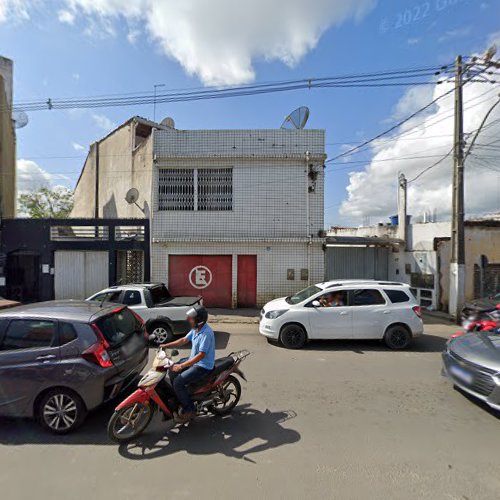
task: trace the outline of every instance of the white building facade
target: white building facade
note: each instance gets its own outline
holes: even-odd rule
[[[324,130],[208,130],[185,131],[169,129],[155,131],[153,143],[152,234],[152,267],[153,279],[167,282],[175,295],[198,293],[203,296],[207,305],[219,307],[258,307],[273,298],[290,294],[312,283],[324,280],[323,232],[324,222]]]
[[[100,218],[147,217],[151,223],[151,276],[155,281],[166,282],[174,295],[202,295],[207,305],[213,307],[256,307],[278,296],[286,296],[324,278],[324,163],[325,157],[324,130],[177,130],[170,119],[158,124],[134,116],[91,147],[75,191],[75,202],[72,217]],[[127,203],[124,198],[131,187],[140,192],[136,203]]]

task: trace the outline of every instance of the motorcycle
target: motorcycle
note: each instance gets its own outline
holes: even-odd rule
[[[174,392],[170,376],[170,370],[175,362],[171,359],[179,354],[177,350],[169,351],[160,347],[157,351],[151,368],[139,381],[137,390],[117,406],[108,424],[108,435],[110,439],[118,443],[125,442],[137,437],[147,428],[156,410],[161,412],[165,420],[173,419],[182,412],[181,407]],[[247,381],[239,367],[241,362],[251,353],[245,349],[216,360],[214,368],[208,375],[190,387],[191,396],[195,405],[196,415],[212,414],[217,415],[224,415],[230,413],[239,402],[241,395],[241,384],[234,374]]]
[[[469,316],[462,324],[464,330],[451,335],[451,338],[455,338],[472,332],[489,332],[500,333],[500,308],[498,307],[490,311],[484,311],[473,316]]]

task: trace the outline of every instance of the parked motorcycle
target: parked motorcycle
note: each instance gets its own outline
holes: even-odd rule
[[[165,420],[173,419],[182,411],[172,386],[169,374],[171,368],[174,364],[173,358],[179,354],[177,350],[169,351],[165,349],[159,348],[154,359],[152,367],[142,378],[138,384],[138,389],[117,406],[108,424],[108,434],[110,439],[116,442],[126,442],[140,435],[148,426],[155,412],[160,411],[163,415]],[[246,380],[245,376],[239,367],[241,363],[250,353],[245,349],[216,360],[214,368],[208,375],[191,387],[191,392],[197,415],[207,414],[224,415],[232,411],[239,401],[241,394],[241,385],[235,374]]]
[[[473,316],[469,316],[462,324],[464,330],[456,333],[451,336],[452,339],[472,332],[487,332],[485,331],[495,332],[500,334],[500,306],[494,309],[489,311],[483,311]]]

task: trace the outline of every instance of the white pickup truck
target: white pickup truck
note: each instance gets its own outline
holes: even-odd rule
[[[153,336],[153,341],[157,344],[171,341],[175,335],[184,335],[190,330],[189,325],[186,319],[186,313],[192,306],[203,303],[202,296],[173,297],[163,283],[150,283],[148,284],[129,284],[109,287],[89,297],[88,301],[111,302],[126,305],[144,320],[149,334]]]

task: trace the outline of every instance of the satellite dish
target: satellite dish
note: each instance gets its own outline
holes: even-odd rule
[[[288,115],[283,122],[280,128],[283,129],[303,129],[306,124],[309,117],[309,107],[301,106]]]
[[[14,128],[19,129],[25,127],[28,123],[29,121],[28,116],[24,111],[20,110],[13,113],[13,117],[12,117],[14,124]]]
[[[125,198],[128,204],[136,204],[139,198],[139,192],[136,188],[132,188],[127,191]]]
[[[161,121],[161,125],[174,129],[175,127],[175,123],[172,117],[166,117]]]

